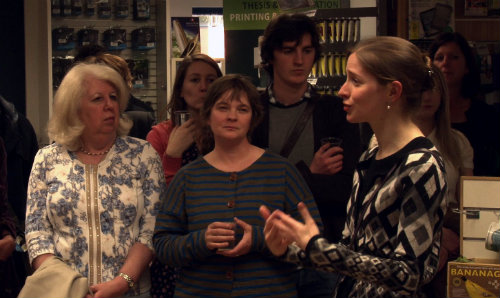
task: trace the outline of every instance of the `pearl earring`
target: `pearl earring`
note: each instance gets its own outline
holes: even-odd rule
[[[389,104],[388,103],[386,107],[388,111],[389,110],[391,109],[391,105]]]

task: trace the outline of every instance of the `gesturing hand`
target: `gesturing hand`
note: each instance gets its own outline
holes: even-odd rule
[[[300,202],[298,205],[298,210],[304,220],[304,223],[296,220],[280,210],[276,210],[271,214],[269,216],[269,211],[265,206],[261,206],[260,211],[261,215],[266,221],[264,231],[266,243],[273,254],[280,256],[286,252],[286,246],[294,241],[304,251],[310,239],[314,236],[319,234],[319,230],[315,222],[304,203]]]
[[[265,241],[267,246],[273,255],[277,256],[281,256],[286,253],[287,246],[293,242],[280,233],[279,228],[274,224],[279,220],[274,212],[271,216],[271,213],[266,206],[262,205],[259,209],[262,218],[266,220],[264,230]]]

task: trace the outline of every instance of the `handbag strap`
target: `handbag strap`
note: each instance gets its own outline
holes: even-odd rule
[[[308,121],[312,114],[317,99],[313,97],[308,100],[305,108],[302,113],[285,142],[280,152],[280,155],[286,158],[288,157],[305,127]]]

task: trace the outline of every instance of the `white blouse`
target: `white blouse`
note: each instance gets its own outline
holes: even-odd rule
[[[128,254],[129,249],[138,241],[153,250],[152,237],[160,199],[164,196],[166,188],[160,158],[150,144],[142,140],[129,137],[119,137],[107,155],[98,165],[82,164],[74,153],[57,144],[50,145],[40,150],[36,155],[29,181],[26,223],[26,240],[31,261],[39,255],[50,253],[60,257],[73,269],[89,279],[89,284],[97,284],[111,280],[116,277]],[[146,280],[147,273],[140,280],[141,291],[150,284]]]

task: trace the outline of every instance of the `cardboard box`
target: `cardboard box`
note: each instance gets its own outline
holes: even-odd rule
[[[448,262],[448,269],[447,292],[447,297],[452,298],[457,298],[468,297],[472,298],[487,297],[500,297],[500,264],[484,263],[478,263],[474,262],[470,263],[452,262]]]

